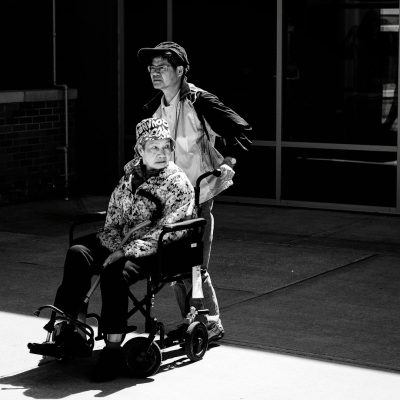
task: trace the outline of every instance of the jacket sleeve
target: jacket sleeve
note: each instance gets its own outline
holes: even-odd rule
[[[98,237],[102,245],[107,248],[111,251],[116,251],[120,247],[123,235],[122,231],[123,227],[122,214],[122,210],[120,206],[120,200],[122,193],[122,185],[124,185],[123,178],[118,185],[114,190],[110,198],[105,222],[103,229],[98,233]]]
[[[240,116],[233,110],[220,101],[218,97],[206,91],[202,91],[193,104],[197,113],[200,114],[199,118],[204,117],[210,125],[213,130],[224,139],[225,147],[224,152],[226,156],[240,157],[240,154],[248,150],[251,144],[251,141],[248,137],[252,130],[252,127]]]
[[[141,238],[137,238],[127,242],[122,248],[126,257],[132,257],[136,258],[150,255],[156,253],[157,249],[158,238],[161,233],[163,225],[181,221],[192,215],[194,207],[194,189],[189,181],[183,173],[175,174],[168,178],[168,185],[165,185],[162,189],[157,192],[157,196],[162,199],[163,209],[162,218],[155,223]],[[164,236],[165,241],[169,242],[177,240],[184,236],[185,232],[171,232]]]

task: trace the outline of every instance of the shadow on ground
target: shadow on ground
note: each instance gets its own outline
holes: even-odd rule
[[[88,392],[97,392],[94,397],[106,397],[128,388],[131,390],[142,385],[154,382],[153,377],[143,378],[136,378],[130,375],[128,370],[125,375],[113,381],[98,383],[92,380],[92,370],[100,351],[94,350],[92,357],[58,361],[58,360],[47,361],[41,365],[31,369],[0,378],[0,385],[7,385],[11,387],[2,387],[0,390],[1,397],[6,398],[8,390],[14,392],[20,391],[24,397],[30,397],[34,399],[60,399],[79,394],[84,394]],[[184,350],[178,347],[163,353],[163,361],[157,375],[170,372],[177,369],[186,367],[193,363],[186,356]],[[207,354],[220,345],[211,343]]]
[[[76,359],[68,362],[52,361],[39,367],[0,379],[0,384],[11,385],[11,388],[5,388],[1,389],[2,397],[6,395],[7,391],[23,391],[24,396],[36,399],[61,399],[79,393],[94,391],[98,392],[95,397],[105,397],[129,387],[136,386],[152,382],[153,378],[139,379],[133,379],[129,377],[123,377],[117,380],[111,382],[99,383],[93,382],[91,378],[91,372],[93,364],[93,358],[87,359]],[[98,356],[95,353],[93,357]]]

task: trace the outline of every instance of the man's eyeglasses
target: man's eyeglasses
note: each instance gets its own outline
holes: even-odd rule
[[[149,73],[165,73],[167,72],[170,65],[163,65],[157,66],[149,65],[148,68]]]

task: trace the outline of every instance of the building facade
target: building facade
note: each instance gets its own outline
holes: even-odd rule
[[[217,95],[253,125],[253,142],[252,150],[239,161],[234,185],[221,198],[227,201],[250,203],[392,213],[400,213],[400,163],[398,114],[399,46],[399,1],[341,0],[280,0],[265,2],[251,1],[205,0],[201,2],[182,0],[114,1],[45,1],[40,7],[56,8],[59,44],[57,61],[62,81],[77,89],[76,142],[80,147],[76,161],[76,172],[79,190],[110,189],[120,174],[124,163],[131,157],[136,117],[139,109],[154,93],[145,67],[137,62],[136,55],[139,48],[153,46],[162,41],[173,40],[186,47],[191,62],[190,81]],[[50,12],[42,26],[52,27]],[[48,14],[41,12],[39,19]]]

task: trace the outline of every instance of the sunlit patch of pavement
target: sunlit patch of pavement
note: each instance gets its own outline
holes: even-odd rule
[[[202,360],[192,363],[183,355],[168,358],[162,365],[159,372],[155,375],[145,379],[122,377],[111,382],[95,383],[90,380],[90,374],[93,358],[76,360],[66,363],[55,361],[38,366],[41,356],[30,354],[27,346],[28,342],[42,342],[47,334],[43,329],[46,319],[3,312],[0,312],[0,324],[2,328],[0,335],[0,397],[7,400],[31,398],[36,399],[87,399],[103,397],[110,399],[152,399],[161,398],[165,400],[181,398],[189,398],[194,400],[207,398],[228,400],[303,399],[345,400],[368,399],[397,400],[400,389],[400,375],[398,374],[326,362],[318,361],[229,344],[229,332],[226,340],[211,346]],[[98,356],[98,350],[104,345],[100,342],[96,342],[94,357]]]

